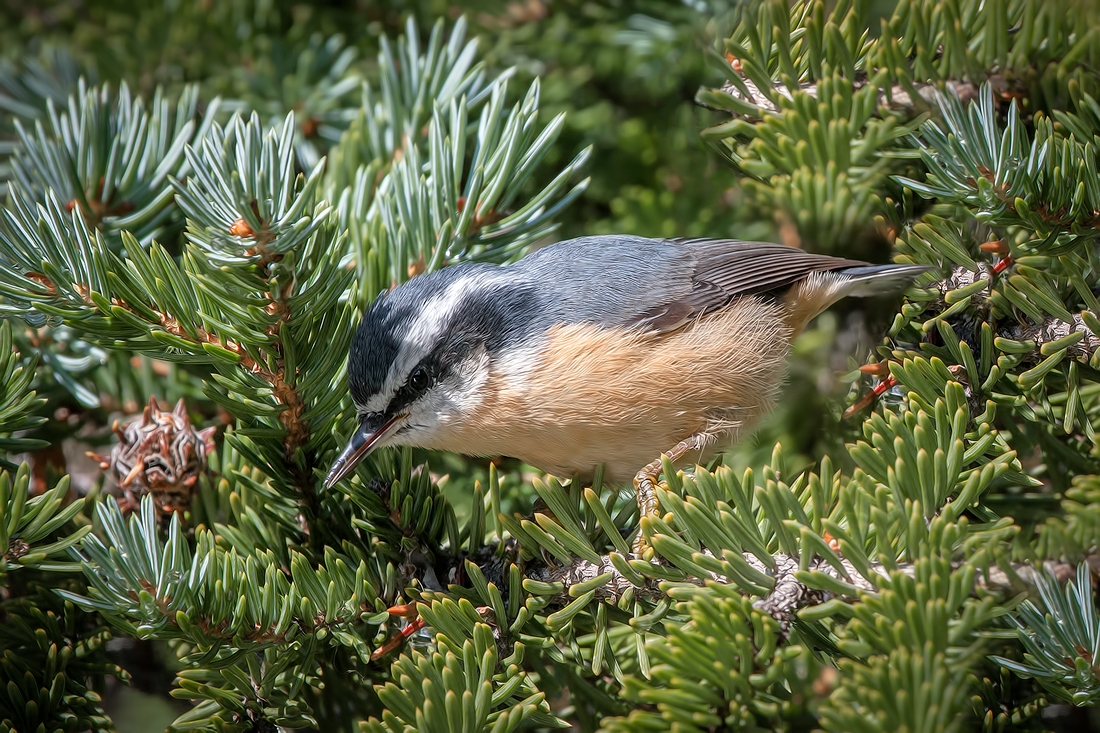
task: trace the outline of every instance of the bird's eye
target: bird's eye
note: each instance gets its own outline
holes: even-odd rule
[[[430,381],[430,377],[426,369],[422,367],[417,367],[411,372],[409,379],[409,384],[412,389],[418,392],[425,390],[429,385]]]

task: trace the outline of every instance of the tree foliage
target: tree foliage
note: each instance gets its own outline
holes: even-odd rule
[[[114,648],[150,644],[173,657],[171,696],[184,702],[173,730],[509,731],[575,726],[583,730],[1041,730],[1040,710],[1095,707],[1100,686],[1100,621],[1092,579],[1100,535],[1096,426],[1100,415],[1097,279],[1100,18],[1088,2],[904,0],[885,18],[871,2],[755,2],[726,8],[517,4],[429,25],[439,7],[347,9],[246,1],[137,7],[123,34],[106,5],[58,12],[44,39],[63,40],[66,51],[38,50],[24,41],[37,16],[22,13],[4,30],[19,52],[0,72],[5,195],[0,235],[0,677],[0,731],[113,729],[108,693],[137,676]],[[787,403],[812,393],[833,436],[796,441],[802,416],[786,410],[722,463],[683,471],[665,462],[657,515],[643,518],[625,487],[538,476],[520,466],[393,450],[376,453],[355,476],[326,492],[321,479],[355,423],[345,387],[346,352],[357,320],[376,295],[415,275],[461,261],[507,262],[553,237],[617,230],[653,235],[774,236],[810,249],[929,265],[870,345],[826,366],[832,340],[861,343],[856,330],[827,317],[796,343]],[[132,451],[122,428],[151,397],[184,404],[175,414],[148,407]],[[151,479],[185,463],[198,470],[168,487]],[[94,448],[105,473],[79,465],[79,451]],[[162,511],[161,491],[186,495],[177,512]],[[197,425],[218,426],[211,451],[197,437]],[[652,550],[630,553],[639,532]],[[158,49],[149,33],[172,28]],[[352,18],[367,30],[342,37]]]

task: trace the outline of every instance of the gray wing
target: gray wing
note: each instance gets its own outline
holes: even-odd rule
[[[655,314],[666,307],[678,312],[687,306],[676,304],[691,294],[696,261],[687,249],[671,241],[623,235],[598,235],[563,241],[540,249],[506,268],[516,271],[516,275],[534,282],[540,297],[538,320],[547,322],[531,325],[536,328],[557,323],[594,323],[610,327],[633,326],[643,320],[645,313]]]
[[[782,291],[813,272],[865,265],[866,263],[810,253],[781,244],[711,239],[653,239],[623,235],[603,235],[575,239],[552,244],[511,265],[540,283],[539,291],[553,295],[542,303],[542,315],[556,322],[592,322],[612,326],[636,327],[661,332],[673,330],[704,313],[719,308],[740,296]]]
[[[696,259],[696,271],[693,279],[716,285],[731,296],[772,292],[789,286],[814,272],[835,270],[868,265],[864,262],[811,253],[793,247],[775,243],[706,239],[682,239],[673,241],[689,250]]]
[[[670,241],[689,253],[694,263],[690,292],[653,307],[640,314],[635,322],[643,327],[660,331],[675,329],[695,317],[724,306],[736,298],[747,295],[777,293],[786,289],[814,272],[835,270],[863,266],[864,262],[811,253],[793,247],[773,243],[710,239],[679,239]]]

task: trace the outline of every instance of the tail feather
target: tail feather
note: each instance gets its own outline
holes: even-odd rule
[[[853,267],[837,271],[835,273],[844,277],[843,295],[847,297],[868,297],[897,291],[906,287],[918,276],[935,268],[922,265],[885,264],[880,265]]]
[[[792,330],[793,335],[800,333],[807,323],[835,302],[849,296],[866,297],[900,291],[919,275],[935,268],[919,265],[885,264],[849,267],[835,270],[820,271],[813,273],[795,286],[785,298],[786,308],[785,320]]]

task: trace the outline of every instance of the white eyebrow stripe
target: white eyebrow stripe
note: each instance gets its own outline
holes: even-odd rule
[[[400,342],[397,356],[391,365],[381,391],[370,397],[362,412],[383,412],[393,399],[397,392],[404,384],[410,371],[429,353],[448,324],[454,312],[466,297],[494,279],[482,272],[452,281],[444,291],[432,297],[420,307],[418,315],[406,332],[397,334]]]
[[[401,335],[402,343],[395,365],[402,362],[402,357],[414,353],[420,358],[435,344],[444,327],[449,323],[451,315],[467,295],[479,289],[487,281],[482,273],[477,276],[468,276],[454,281],[441,293],[433,297],[421,307],[418,317],[406,334]]]

